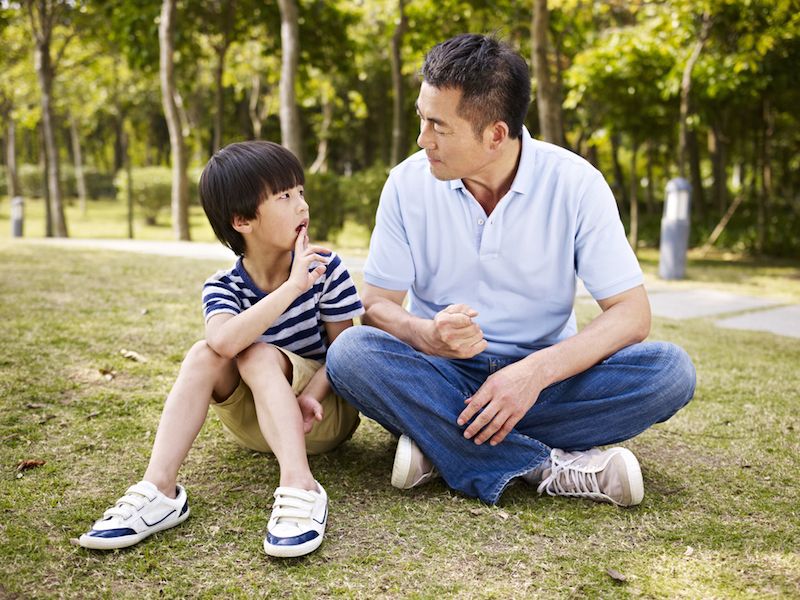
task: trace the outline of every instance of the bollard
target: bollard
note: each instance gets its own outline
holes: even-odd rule
[[[681,279],[685,277],[686,256],[689,238],[691,193],[691,186],[688,181],[682,178],[677,178],[669,181],[666,187],[666,195],[661,225],[661,232],[659,266],[659,276],[663,279]]]
[[[16,196],[11,201],[11,217],[12,237],[23,237],[24,215],[24,201],[22,197]]]

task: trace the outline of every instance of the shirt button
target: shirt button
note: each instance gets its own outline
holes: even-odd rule
[[[482,219],[478,219],[477,223],[480,225],[483,225],[485,221]]]

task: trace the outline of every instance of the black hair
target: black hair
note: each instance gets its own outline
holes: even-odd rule
[[[245,238],[232,226],[235,215],[245,219],[255,219],[260,204],[269,194],[276,194],[305,183],[302,165],[290,151],[277,143],[265,141],[245,141],[231,144],[217,151],[207,163],[199,179],[199,193],[202,206],[216,235],[221,242],[239,256],[245,255]]]
[[[425,82],[438,88],[453,88],[462,90],[462,95],[456,112],[471,123],[477,138],[489,124],[496,121],[503,121],[508,125],[510,138],[518,138],[521,134],[531,97],[530,75],[526,61],[508,45],[491,36],[472,34],[463,34],[437,44],[426,54],[422,70],[422,76]]]

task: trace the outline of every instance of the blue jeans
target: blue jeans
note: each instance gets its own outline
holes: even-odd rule
[[[327,374],[334,389],[361,412],[379,423],[396,435],[407,434],[434,464],[450,488],[493,505],[511,480],[535,468],[548,458],[551,447],[571,451],[615,443],[632,438],[654,424],[668,419],[692,399],[695,386],[695,371],[689,356],[676,345],[659,342],[644,342],[627,347],[586,371],[544,389],[535,404],[501,443],[495,446],[486,443],[478,445],[462,436],[466,426],[457,426],[456,419],[465,406],[464,400],[472,395],[491,374],[518,359],[483,353],[470,359],[447,359],[423,354],[386,332],[367,326],[348,328],[336,338],[327,355]]]

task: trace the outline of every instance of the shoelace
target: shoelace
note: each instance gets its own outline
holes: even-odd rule
[[[148,491],[140,489],[135,485],[130,487],[122,497],[117,501],[115,505],[104,512],[103,518],[116,517],[127,520],[154,498]]]
[[[280,487],[275,490],[274,495],[275,501],[273,504],[272,517],[275,518],[277,523],[288,521],[298,524],[304,520],[308,520],[311,518],[315,502],[315,498],[313,494],[307,491],[294,488]]]
[[[551,454],[551,472],[549,476],[541,481],[537,489],[538,494],[545,492],[550,496],[563,495],[591,498],[605,498],[605,494],[601,492],[596,473],[586,472],[570,465],[578,458],[576,457],[565,461],[561,461]]]

